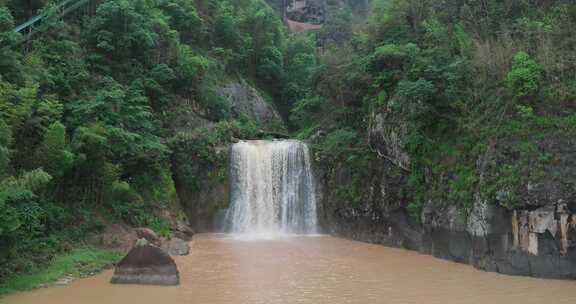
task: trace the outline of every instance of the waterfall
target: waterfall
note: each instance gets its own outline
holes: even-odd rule
[[[263,236],[283,234],[307,234],[316,233],[317,221],[314,181],[311,169],[311,163],[308,148],[304,143],[296,140],[264,141],[256,140],[237,143],[232,146],[230,162],[231,203],[226,215],[228,230],[233,233]]]

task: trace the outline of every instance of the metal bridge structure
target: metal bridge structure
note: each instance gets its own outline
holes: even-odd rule
[[[32,17],[25,22],[15,27],[13,31],[21,34],[23,38],[19,43],[24,43],[30,40],[33,36],[42,31],[45,30],[44,24],[48,21],[66,17],[78,12],[85,14],[94,14],[97,0],[64,0],[54,6],[44,9],[38,14]]]

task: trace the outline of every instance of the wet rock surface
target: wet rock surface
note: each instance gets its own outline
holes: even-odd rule
[[[120,261],[116,267],[110,283],[117,284],[131,284],[154,285],[179,285],[179,273],[175,263],[171,257],[161,249],[152,245],[144,239],[140,239],[132,250]]]
[[[362,206],[354,207],[345,207],[330,192],[323,192],[321,201],[320,214],[322,227],[326,233],[356,240],[419,251],[439,258],[472,265],[478,269],[506,274],[549,278],[576,279],[576,249],[574,245],[576,238],[576,216],[563,207],[546,206],[532,210],[508,210],[499,206],[479,207],[481,215],[463,214],[454,208],[441,204],[432,205],[423,210],[421,223],[416,222],[404,207],[388,205],[377,198]]]
[[[172,232],[175,236],[185,241],[191,241],[194,234],[194,231],[188,224],[181,221],[177,221],[175,228]]]

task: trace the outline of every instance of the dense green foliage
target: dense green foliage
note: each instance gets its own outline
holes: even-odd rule
[[[69,250],[74,242],[102,229],[107,222],[120,220],[134,226],[148,226],[163,234],[170,234],[170,226],[158,211],[176,199],[171,167],[173,152],[179,155],[200,155],[213,162],[210,149],[218,144],[227,143],[236,138],[254,138],[259,127],[252,117],[232,115],[229,103],[218,90],[230,81],[244,78],[281,104],[305,93],[309,71],[315,59],[312,39],[287,35],[279,17],[263,0],[167,0],[100,0],[94,12],[45,21],[41,33],[21,45],[22,36],[13,32],[14,25],[39,12],[41,6],[59,1],[38,1],[34,7],[20,1],[0,1],[0,266],[0,281],[19,272],[27,272],[45,263],[54,255]],[[194,115],[208,126],[216,123],[216,129],[185,130],[175,125],[180,113],[191,108],[197,111]]]
[[[361,158],[370,150],[366,138],[376,115],[384,115],[388,127],[403,135],[401,148],[409,154],[411,162],[404,189],[404,203],[416,215],[427,204],[433,202],[447,202],[465,210],[471,207],[477,193],[492,202],[499,195],[498,201],[510,209],[519,203],[516,198],[517,186],[539,176],[540,168],[555,157],[539,150],[537,142],[551,132],[575,133],[574,88],[575,83],[573,46],[576,42],[573,30],[576,23],[576,5],[568,1],[525,1],[519,0],[491,1],[374,0],[368,23],[352,22],[353,35],[343,41],[328,41],[320,58],[321,67],[315,77],[313,93],[297,101],[292,110],[293,123],[301,128],[300,136],[314,140],[318,157],[334,167],[346,164],[348,158]],[[479,170],[479,158],[497,143],[507,143],[518,154],[482,178]],[[348,24],[351,19],[342,13],[333,15],[332,26]],[[357,162],[354,169],[360,177],[370,171],[370,164]],[[343,190],[363,196],[364,191],[346,185]],[[323,35],[329,37],[331,26],[325,26]],[[353,203],[363,198],[349,198],[348,202]]]

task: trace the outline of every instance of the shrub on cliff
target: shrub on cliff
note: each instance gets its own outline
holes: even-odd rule
[[[541,68],[536,61],[534,61],[526,52],[518,52],[513,59],[512,68],[506,78],[506,85],[512,95],[519,100],[524,100],[528,98],[533,97],[537,94],[540,88],[542,79]]]

